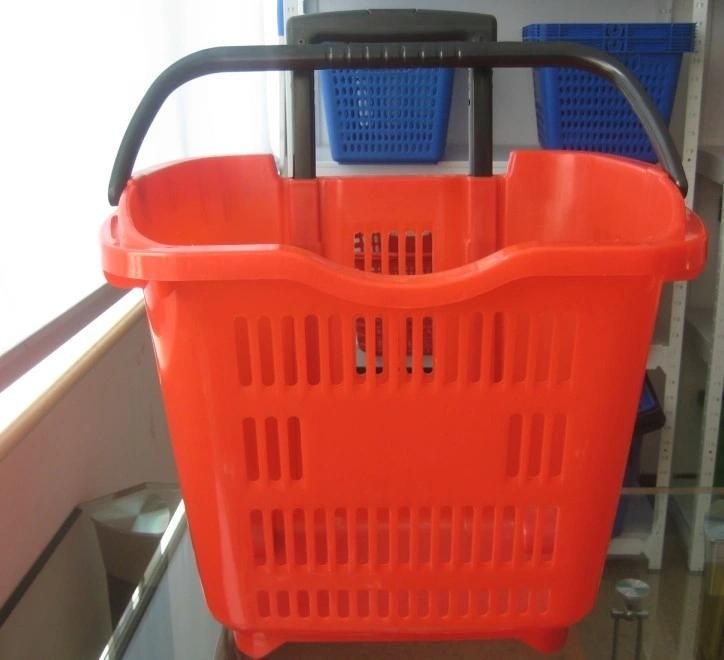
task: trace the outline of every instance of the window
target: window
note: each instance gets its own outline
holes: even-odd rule
[[[146,88],[165,67],[189,52],[211,46],[276,42],[276,3],[259,0],[102,0],[73,0],[63,3],[16,1],[5,6],[0,24],[0,55],[7,64],[3,71],[3,101],[0,107],[0,174],[3,183],[0,229],[0,355],[102,284],[98,233],[103,219],[111,210],[106,199],[106,187],[115,153],[129,119]],[[270,151],[270,136],[278,141],[279,73],[218,76],[192,82],[169,99],[152,126],[135,169],[185,157],[221,153],[257,153]]]

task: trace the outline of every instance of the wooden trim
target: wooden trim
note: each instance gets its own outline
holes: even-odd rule
[[[90,294],[21,342],[0,356],[0,391],[6,388],[71,338],[125,295],[127,291],[104,284]]]
[[[92,346],[53,383],[25,410],[7,427],[0,431],[0,461],[4,460],[12,450],[65,395],[129,330],[136,323],[144,316],[144,305],[142,301],[137,304],[126,314],[100,339]]]

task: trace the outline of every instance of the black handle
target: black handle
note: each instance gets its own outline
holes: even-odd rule
[[[441,43],[318,45],[298,46],[237,46],[213,48],[196,52],[179,60],[163,71],[147,91],[135,112],[123,137],[113,168],[109,185],[109,203],[116,205],[129,178],[143,139],[162,104],[173,91],[188,81],[208,74],[233,71],[302,70],[348,68],[454,67],[459,68],[521,68],[551,66],[580,68],[597,74],[613,83],[628,101],[641,123],[662,166],[685,196],[687,189],[686,176],[672,139],[662,118],[646,91],[630,70],[612,56],[593,48],[568,42],[511,42],[507,43]]]
[[[317,13],[291,17],[287,23],[287,40],[289,44],[301,45],[328,42],[464,42],[491,42],[497,39],[497,23],[494,16],[471,12],[407,9],[383,9]],[[469,171],[471,176],[491,176],[493,163],[493,132],[492,73],[489,68],[474,68],[469,71],[468,87],[470,100],[468,110],[469,136]],[[314,112],[314,75],[312,70],[295,70],[292,77],[293,162],[292,177],[305,179],[314,178],[316,174],[316,146]]]

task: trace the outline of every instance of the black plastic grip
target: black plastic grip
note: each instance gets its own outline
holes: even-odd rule
[[[129,124],[118,151],[109,183],[109,202],[115,206],[130,176],[141,144],[153,120],[164,101],[174,90],[190,80],[213,73],[276,70],[303,70],[349,68],[454,67],[479,68],[573,67],[593,72],[610,81],[625,97],[639,119],[661,164],[682,193],[686,195],[687,185],[685,173],[673,141],[661,116],[647,93],[631,71],[611,55],[590,47],[566,42],[537,43],[533,42],[492,43],[440,43],[317,45],[297,46],[238,46],[213,48],[196,52],[177,61],[160,74],[143,97]]]
[[[465,41],[478,41],[485,42],[496,41],[497,24],[495,16],[479,13],[436,10],[399,9],[364,10],[314,13],[291,17],[287,22],[287,44],[300,45],[329,42],[399,42],[435,41],[442,42]]]
[[[497,39],[497,22],[494,16],[479,13],[436,10],[402,9],[362,10],[306,14],[292,17],[287,22],[287,43],[297,45],[316,44],[326,42],[459,42],[491,42]],[[473,68],[469,70],[468,85],[470,103],[468,108],[469,138],[469,172],[471,176],[491,176],[493,163],[492,78],[490,69]],[[292,116],[293,120],[293,160],[292,177],[297,178],[314,178],[316,174],[316,146],[314,112],[314,73],[307,71],[294,71],[292,78],[293,96]]]

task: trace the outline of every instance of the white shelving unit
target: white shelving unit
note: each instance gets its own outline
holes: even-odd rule
[[[468,173],[467,146],[457,145],[447,149],[446,159],[436,164],[397,164],[392,167],[388,166],[388,172],[397,175],[459,175]],[[317,149],[317,172],[319,176],[367,176],[380,174],[380,166],[373,164],[340,164],[332,160],[329,147],[321,144]],[[506,146],[499,146],[494,148],[493,174],[506,172],[509,154],[516,147]]]
[[[521,26],[537,22],[575,22],[690,21],[696,23],[696,51],[688,55],[688,77],[682,76],[679,82],[680,94],[684,96],[682,158],[690,186],[686,204],[693,206],[704,64],[710,12],[710,0],[647,0],[633,4],[624,0],[587,0],[580,2],[569,0],[549,0],[545,3],[529,0],[513,0],[506,4],[483,0],[418,0],[414,2],[402,0],[393,4],[398,7],[409,6],[489,13],[498,16],[499,40],[519,40]],[[660,437],[655,486],[665,489],[671,485],[672,463],[686,302],[686,284],[676,283],[668,289],[662,300],[660,315],[648,360],[648,369],[661,369],[665,376],[663,390],[659,394],[667,421]],[[454,89],[448,145],[444,159],[436,165],[398,165],[394,166],[358,165],[341,165],[331,160],[321,106],[317,108],[317,173],[321,176],[361,176],[393,171],[397,174],[459,174],[467,172],[467,146],[451,128],[464,114],[464,93],[457,82]],[[621,535],[611,541],[611,555],[646,556],[651,570],[661,569],[669,496],[663,492],[650,500],[642,495],[632,497]],[[494,81],[494,100],[495,139],[504,144],[517,138],[527,142],[517,148],[536,148],[532,91],[529,72],[505,72],[505,76]],[[391,5],[381,0],[286,0],[285,5],[286,18],[307,12],[383,7]],[[494,174],[506,171],[511,146],[497,146],[494,150]],[[292,151],[288,143],[282,171],[286,172]],[[290,125],[289,100],[287,95],[287,135],[291,134]],[[525,121],[525,126],[518,132],[516,124]]]
[[[722,392],[724,388],[724,268],[722,264],[724,253],[724,233],[721,228],[724,217],[721,200],[724,193],[724,146],[702,146],[699,151],[697,172],[718,187],[718,213],[710,206],[702,213],[710,232],[709,266],[706,273],[697,284],[702,290],[697,296],[693,295],[686,312],[686,336],[695,356],[705,365],[705,379],[702,384],[705,392],[701,428],[695,444],[691,442],[692,438],[680,438],[693,450],[698,449],[699,458],[696,478],[688,481],[690,485],[701,488],[709,488],[714,485],[714,479],[722,406]],[[704,541],[703,528],[704,518],[711,504],[712,497],[709,493],[683,497],[676,497],[674,510],[679,529],[687,544],[689,570],[702,571],[704,559]]]

